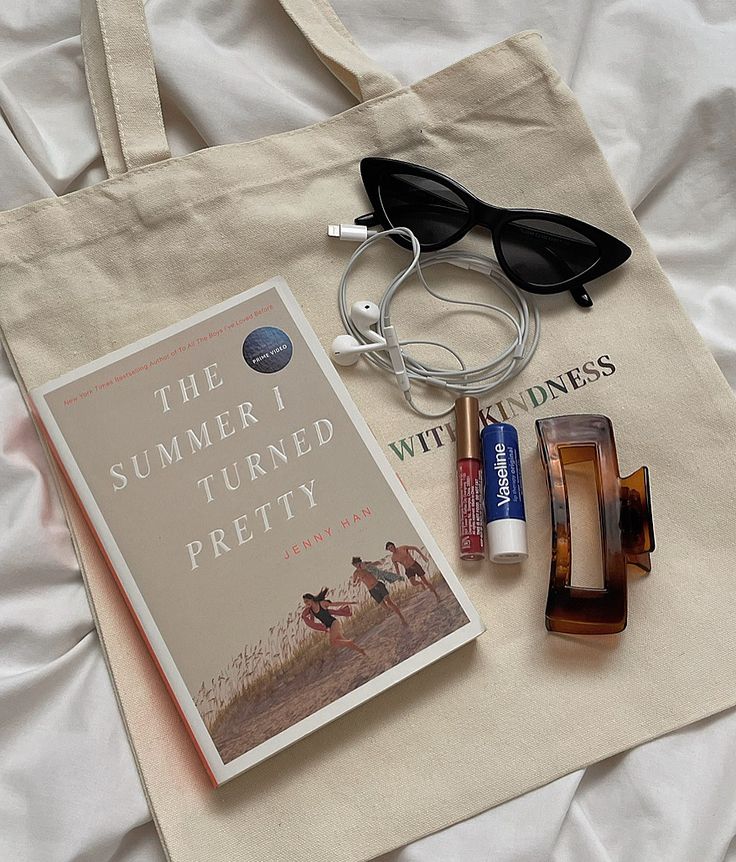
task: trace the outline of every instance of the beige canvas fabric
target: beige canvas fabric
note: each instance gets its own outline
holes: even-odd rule
[[[619,236],[634,249],[630,262],[591,287],[595,308],[584,313],[564,295],[542,302],[543,331],[537,355],[522,375],[483,404],[498,419],[511,414],[520,434],[529,526],[530,560],[519,569],[461,564],[457,557],[453,450],[446,427],[408,412],[394,384],[361,364],[342,373],[344,380],[489,628],[481,639],[214,792],[68,489],[59,484],[113,680],[161,840],[173,862],[363,860],[425,835],[564,774],[736,703],[736,667],[730,659],[736,630],[734,504],[736,402],[706,348],[685,316],[612,177],[571,93],[551,66],[537,34],[523,33],[402,90],[356,48],[323,2],[292,0],[283,4],[326,63],[355,94],[372,98],[340,116],[295,132],[165,160],[150,69],[130,71],[146,37],[132,0],[98,1],[110,45],[106,54],[93,25],[85,34],[87,68],[110,172],[120,176],[60,199],[43,201],[0,215],[0,319],[5,343],[22,387],[31,388],[270,277],[284,275],[326,347],[339,329],[334,289],[350,248],[324,236],[327,222],[348,220],[367,209],[356,166],[362,155],[384,154],[432,165],[497,204],[555,209],[591,221]],[[533,432],[534,418],[570,412],[603,412],[614,420],[622,472],[650,465],[657,544],[650,577],[630,579],[630,627],[620,636],[581,639],[547,634],[543,622],[550,549],[548,502]],[[444,313],[412,286],[395,303],[394,319],[403,337],[441,337],[478,359],[503,333],[463,313]],[[406,257],[388,247],[356,273],[354,298],[375,297]],[[480,276],[436,275],[448,290],[487,291]],[[154,123],[137,130],[138,107]],[[131,56],[123,48],[120,35],[131,31]],[[545,385],[553,377],[568,393]]]

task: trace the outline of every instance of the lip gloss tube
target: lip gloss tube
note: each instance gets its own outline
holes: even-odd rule
[[[458,510],[460,541],[460,557],[464,560],[481,560],[485,558],[485,521],[483,511],[483,484],[479,424],[479,403],[475,397],[463,396],[455,400],[457,474],[458,484]]]

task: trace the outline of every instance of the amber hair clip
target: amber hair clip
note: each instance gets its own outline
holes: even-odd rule
[[[545,468],[551,506],[552,526],[552,554],[549,589],[546,608],[546,628],[551,631],[575,634],[607,634],[621,632],[627,624],[627,565],[632,565],[647,573],[651,570],[650,554],[655,547],[651,510],[648,467],[643,466],[627,477],[620,477],[613,427],[609,418],[601,415],[580,414],[538,419],[536,428],[541,459]],[[603,588],[598,588],[571,585],[572,555],[569,505],[565,466],[592,461],[598,501],[603,569]]]

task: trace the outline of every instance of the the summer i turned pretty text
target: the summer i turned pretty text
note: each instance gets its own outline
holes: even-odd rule
[[[121,494],[134,482],[146,480],[158,470],[173,469],[188,458],[257,424],[265,403],[255,408],[252,402],[245,401],[174,436],[167,442],[156,442],[154,446],[111,465],[109,471],[114,491]],[[205,507],[223,495],[237,491],[243,482],[253,483],[270,472],[287,466],[290,460],[302,459],[317,448],[329,445],[334,435],[333,423],[322,417],[305,427],[301,427],[271,443],[261,452],[254,452],[196,480],[197,496]],[[250,511],[237,516],[226,527],[213,529],[206,536],[188,541],[183,548],[191,571],[196,570],[204,559],[216,559],[253,540],[256,532],[269,533],[277,522],[292,521],[299,513],[316,507],[315,479],[311,478],[295,487],[287,489],[273,500],[262,501]],[[158,409],[168,413],[221,387],[224,382],[215,362],[201,369],[153,391],[152,395]],[[272,387],[272,407],[277,413],[287,409],[278,387]]]

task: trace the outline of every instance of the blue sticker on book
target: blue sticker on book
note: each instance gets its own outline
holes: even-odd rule
[[[280,371],[290,362],[293,352],[293,346],[290,338],[284,331],[279,328],[271,326],[265,326],[256,329],[247,336],[242,347],[243,357],[248,366],[257,372],[269,374]]]

